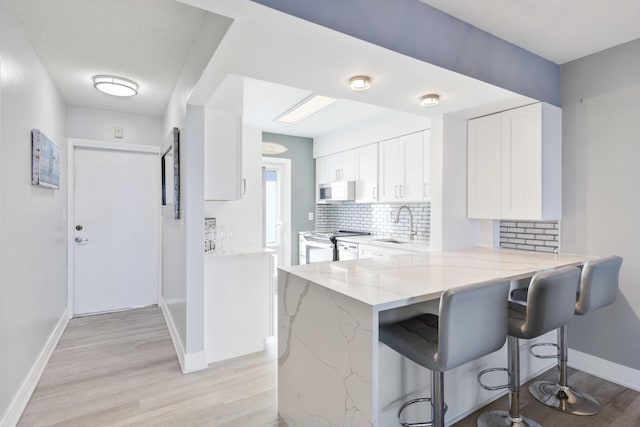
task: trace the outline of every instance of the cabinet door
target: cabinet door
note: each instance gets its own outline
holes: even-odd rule
[[[239,200],[241,196],[241,167],[242,155],[241,134],[242,124],[240,115],[232,112],[209,109],[205,109],[205,123],[204,136],[205,140],[204,153],[204,169],[205,177],[204,192],[205,200]]]
[[[468,121],[468,183],[467,187],[468,195],[468,218],[495,219],[501,218],[501,114],[495,114]]]
[[[355,150],[356,166],[356,202],[365,203],[372,203],[378,201],[378,148],[377,144],[372,144],[367,146],[361,147]]]
[[[430,141],[431,131],[426,129],[423,136],[423,201],[431,201],[430,170]]]
[[[396,202],[400,201],[400,186],[404,184],[404,137],[382,142],[379,145],[379,178],[380,188],[379,201],[386,202]]]
[[[542,116],[541,103],[503,112],[501,117],[502,123],[502,194],[501,217],[505,219],[535,219],[542,217]]]
[[[338,154],[340,157],[340,173],[339,171],[340,180],[348,181],[352,181],[356,180],[356,160],[355,150],[349,150]]]
[[[400,198],[403,202],[418,202],[423,200],[424,190],[424,185],[423,170],[424,166],[423,157],[423,132],[420,132],[408,135],[403,138],[404,150],[403,156],[404,158],[403,166],[404,172],[404,179],[399,190]]]

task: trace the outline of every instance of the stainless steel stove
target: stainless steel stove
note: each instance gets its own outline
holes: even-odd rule
[[[342,237],[368,235],[371,234],[368,232],[341,230],[335,231],[310,231],[302,234],[306,241],[306,262],[307,264],[319,262],[336,261],[338,260],[338,254],[336,240],[337,237]]]

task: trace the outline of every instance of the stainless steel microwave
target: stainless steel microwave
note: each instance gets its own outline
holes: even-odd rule
[[[350,201],[355,200],[355,181],[336,181],[325,184],[319,184],[319,200],[327,202]]]

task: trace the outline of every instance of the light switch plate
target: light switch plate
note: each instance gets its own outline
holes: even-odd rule
[[[122,139],[123,137],[123,128],[121,127],[115,127],[114,132],[114,137],[117,138]]]
[[[312,212],[308,212],[308,219],[309,221],[313,221],[314,219],[314,213]]]

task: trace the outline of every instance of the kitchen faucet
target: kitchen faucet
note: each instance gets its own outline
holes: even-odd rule
[[[413,215],[411,209],[406,205],[402,205],[398,210],[395,218],[394,223],[399,223],[399,221],[400,213],[403,208],[407,210],[409,214],[410,222],[409,240],[414,240],[414,238],[417,233],[414,229],[413,220]]]

